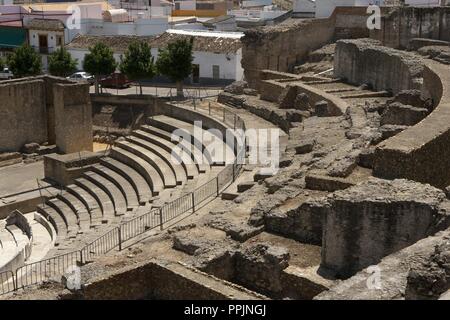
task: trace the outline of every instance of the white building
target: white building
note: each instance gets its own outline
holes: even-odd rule
[[[242,52],[240,39],[244,33],[236,32],[215,32],[200,30],[178,30],[170,29],[158,36],[150,37],[120,36],[96,36],[78,35],[67,47],[73,58],[78,59],[78,68],[82,70],[82,61],[89,50],[88,48],[97,42],[102,42],[113,49],[115,59],[119,63],[121,58],[130,43],[135,40],[147,41],[151,47],[152,54],[156,61],[158,57],[158,49],[166,47],[169,43],[179,39],[189,39],[193,36],[193,54],[194,58],[193,63],[194,66],[190,81],[195,84],[226,84],[243,78],[243,70],[241,64]],[[163,80],[167,81],[167,79],[158,79]]]
[[[293,15],[294,17],[303,18],[313,18],[315,17],[316,7],[316,0],[295,0],[293,4]]]
[[[316,0],[316,18],[326,18],[330,16],[333,12],[336,7],[341,6],[364,6],[366,7],[370,5],[375,5],[382,6],[384,2],[383,0]]]

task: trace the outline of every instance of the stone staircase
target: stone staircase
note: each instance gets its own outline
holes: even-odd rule
[[[148,120],[148,125],[143,125],[125,138],[117,141],[107,157],[101,158],[99,162],[93,165],[71,184],[66,186],[64,191],[37,207],[37,211],[49,220],[57,232],[54,248],[48,253],[47,258],[82,248],[86,244],[100,236],[113,227],[139,214],[149,211],[152,207],[159,206],[193,190],[200,185],[215,177],[227,160],[233,162],[235,152],[221,140],[221,150],[227,158],[221,161],[213,153],[211,144],[218,141],[210,133],[200,128],[194,128],[193,124],[160,114]],[[172,132],[176,129],[182,129],[183,141],[173,141]],[[194,137],[194,130],[200,130],[204,140]],[[172,155],[172,151],[177,149],[184,151],[178,155]]]

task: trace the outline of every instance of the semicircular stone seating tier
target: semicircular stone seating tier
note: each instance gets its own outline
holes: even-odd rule
[[[87,243],[94,240],[112,227],[140,213],[148,212],[153,206],[162,204],[192,190],[215,176],[222,168],[223,162],[215,161],[207,144],[218,141],[209,138],[213,134],[200,127],[203,138],[199,141],[194,132],[194,124],[164,115],[158,115],[148,119],[147,124],[134,131],[124,139],[117,141],[110,151],[108,156],[101,158],[99,162],[93,165],[71,184],[66,186],[64,191],[37,207],[37,211],[48,219],[56,230],[57,235],[54,248],[46,255],[49,257],[79,249]],[[221,146],[229,161],[234,160],[234,151],[221,139]],[[175,129],[183,130],[182,140],[174,141],[172,135]],[[178,157],[171,152],[176,148],[183,151],[183,156]]]

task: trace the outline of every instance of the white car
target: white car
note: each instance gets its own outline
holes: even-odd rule
[[[86,72],[76,72],[66,78],[68,79],[78,81],[86,81],[93,85],[94,81],[94,77],[88,73]]]
[[[13,78],[14,76],[12,72],[7,68],[4,68],[0,73],[0,79],[3,80],[8,80]]]

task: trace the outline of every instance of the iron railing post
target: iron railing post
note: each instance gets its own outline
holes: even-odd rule
[[[219,196],[219,178],[217,175],[216,180],[216,184],[217,192],[217,196]]]
[[[159,220],[160,230],[163,230],[163,221],[162,212],[162,208],[163,207],[159,208]]]
[[[83,248],[79,251],[80,255],[80,264],[83,265]]]
[[[190,193],[192,194],[192,208],[194,214],[195,211],[195,194],[194,192]]]
[[[211,115],[211,103],[209,100],[208,105],[209,115]]]
[[[122,251],[122,243],[121,230],[121,226],[119,225],[118,229],[117,227],[118,235],[118,239],[119,251]]]

